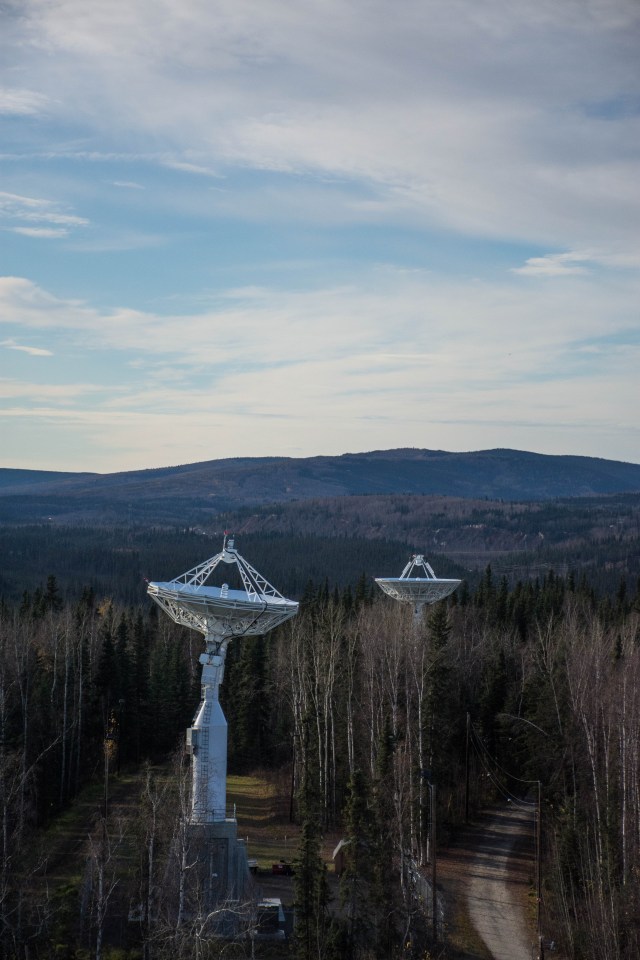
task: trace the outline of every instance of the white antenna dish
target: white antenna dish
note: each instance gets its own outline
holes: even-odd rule
[[[147,592],[175,622],[199,631],[210,641],[219,643],[234,637],[266,633],[297,613],[299,604],[285,598],[236,551],[233,538],[224,537],[223,551],[169,582],[150,582]],[[219,586],[206,586],[206,581],[220,563],[235,564],[239,570],[244,590],[230,589],[226,582]]]
[[[148,583],[147,593],[175,622],[198,631],[204,635],[207,650],[199,658],[202,668],[202,699],[192,727],[187,731],[187,746],[193,756],[193,792],[191,822],[205,824],[226,820],[227,725],[219,700],[219,688],[223,678],[227,646],[232,639],[243,636],[264,634],[296,614],[300,604],[284,597],[236,551],[233,539],[225,535],[221,552],[171,581]],[[220,563],[233,564],[238,568],[244,589],[231,589],[226,582],[219,587],[206,585],[210,576]]]
[[[422,555],[414,555],[404,568],[399,578],[376,578],[375,581],[385,593],[397,600],[414,604],[414,616],[419,619],[423,607],[437,602],[453,593],[462,581],[458,579],[446,579],[438,578],[430,565]],[[414,575],[421,570],[422,576]]]

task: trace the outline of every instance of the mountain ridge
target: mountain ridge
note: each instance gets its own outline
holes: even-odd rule
[[[462,453],[416,447],[300,458],[282,457],[239,457],[107,474],[36,471],[0,468],[0,522],[27,522],[52,518],[67,522],[121,522],[129,518],[144,522],[199,523],[204,517],[247,506],[321,498],[383,494],[414,494],[517,501],[541,501],[570,497],[587,497],[640,491],[640,464],[574,455],[553,455],[499,448]]]

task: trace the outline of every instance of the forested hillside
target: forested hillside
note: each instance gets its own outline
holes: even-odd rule
[[[303,931],[280,955],[327,958],[424,956],[430,938],[401,870],[425,859],[428,836],[427,791],[437,784],[438,843],[447,843],[465,817],[465,757],[469,756],[470,813],[493,798],[508,795],[533,800],[540,780],[543,800],[543,926],[569,957],[578,960],[631,960],[640,954],[640,794],[640,599],[636,583],[622,584],[614,597],[599,595],[585,579],[554,574],[512,586],[487,568],[474,588],[464,586],[415,625],[411,610],[380,595],[374,599],[362,578],[339,590],[320,585],[303,593],[300,615],[270,636],[232,642],[223,690],[230,735],[230,770],[278,770],[291,779],[303,840],[298,856],[297,900]],[[3,828],[0,868],[0,954],[3,958],[194,957],[194,940],[179,923],[181,826],[187,781],[183,762],[170,777],[150,771],[141,781],[139,800],[116,823],[108,804],[107,778],[169,758],[181,742],[198,698],[200,637],[173,624],[148,603],[132,605],[101,599],[88,587],[75,599],[63,599],[53,572],[37,591],[0,607],[0,799]],[[92,783],[98,785],[95,827],[78,858],[76,873],[61,886],[47,852],[49,832],[75,798]],[[352,838],[342,894],[350,908],[332,915],[324,909],[318,842],[329,826]],[[245,956],[248,944],[200,942],[200,956]],[[409,930],[412,947],[400,952]]]
[[[440,575],[467,579],[472,586],[489,563],[498,577],[506,576],[511,587],[518,581],[544,576],[551,570],[563,575],[586,576],[595,589],[613,596],[623,580],[633,583],[640,575],[640,493],[544,502],[517,503],[447,497],[398,494],[344,497],[253,507],[217,515],[198,527],[123,525],[0,524],[0,597],[14,601],[25,591],[33,591],[55,570],[59,589],[65,597],[77,598],[87,584],[100,596],[109,596],[123,603],[136,604],[144,593],[144,579],[170,579],[219,551],[225,528],[234,532],[259,569],[270,569],[272,579],[291,596],[300,597],[309,580],[342,588],[362,577],[399,575],[410,553],[427,553]]]
[[[511,503],[501,501],[397,494],[395,495],[333,498],[285,504],[271,504],[261,508],[249,507],[216,517],[209,528],[232,529],[240,536],[276,533],[281,535],[338,536],[406,541],[415,550],[455,561],[469,572],[483,569],[489,563],[512,582],[520,578],[542,575],[550,569],[566,574],[570,571],[587,573],[591,582],[606,590],[616,590],[622,576],[634,579],[640,576],[640,493],[536,502]]]
[[[558,498],[598,496],[640,491],[640,465],[580,456],[551,456],[516,450],[500,449],[460,453],[415,449],[402,449],[306,458],[238,458],[111,474],[64,474],[0,469],[0,523],[42,522],[112,524],[207,524],[220,512],[246,507],[330,497],[394,494],[413,494],[514,501],[545,501]]]

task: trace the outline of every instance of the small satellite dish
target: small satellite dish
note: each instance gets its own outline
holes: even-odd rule
[[[430,565],[422,555],[414,555],[407,564],[398,578],[376,578],[375,581],[386,594],[399,601],[412,603],[414,607],[414,614],[417,619],[420,615],[424,606],[435,603],[453,593],[462,581],[458,579],[448,579],[438,578]],[[421,575],[416,576],[419,571]]]

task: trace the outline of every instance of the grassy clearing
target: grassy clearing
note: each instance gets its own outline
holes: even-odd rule
[[[277,800],[277,794],[276,785],[265,776],[246,776],[230,775],[227,779],[227,806],[235,804],[237,818],[248,825],[264,829],[275,825],[278,818],[276,814]]]
[[[229,776],[227,786],[229,807],[235,805],[240,837],[249,838],[250,855],[258,858],[261,867],[270,866],[274,860],[291,859],[296,855],[299,827],[289,823],[283,811],[288,808],[288,797],[283,797],[274,779],[263,775],[249,776]],[[46,858],[48,864],[47,877],[57,885],[76,881],[88,837],[97,826],[104,812],[104,783],[96,782],[86,786],[70,805],[39,833],[35,840],[33,852],[39,859]],[[126,812],[128,807],[135,803],[143,780],[143,770],[121,772],[110,780],[108,810],[110,817]]]
[[[263,870],[270,869],[272,863],[281,860],[293,860],[297,853],[299,830],[298,825],[289,823],[288,817],[284,813],[286,804],[277,783],[266,775],[257,774],[252,776],[229,776],[227,780],[227,806],[235,805],[236,816],[238,823],[238,836],[247,840],[248,856],[257,859],[259,869]]]
[[[249,858],[257,858],[259,870],[271,869],[271,864],[280,860],[293,861],[297,856],[301,825],[289,821],[289,784],[286,778],[276,778],[266,773],[256,773],[251,776],[229,776],[227,780],[227,807],[234,805],[238,824],[238,836],[247,840]],[[332,852],[341,836],[331,833],[325,836],[322,855],[330,872],[333,872]]]

